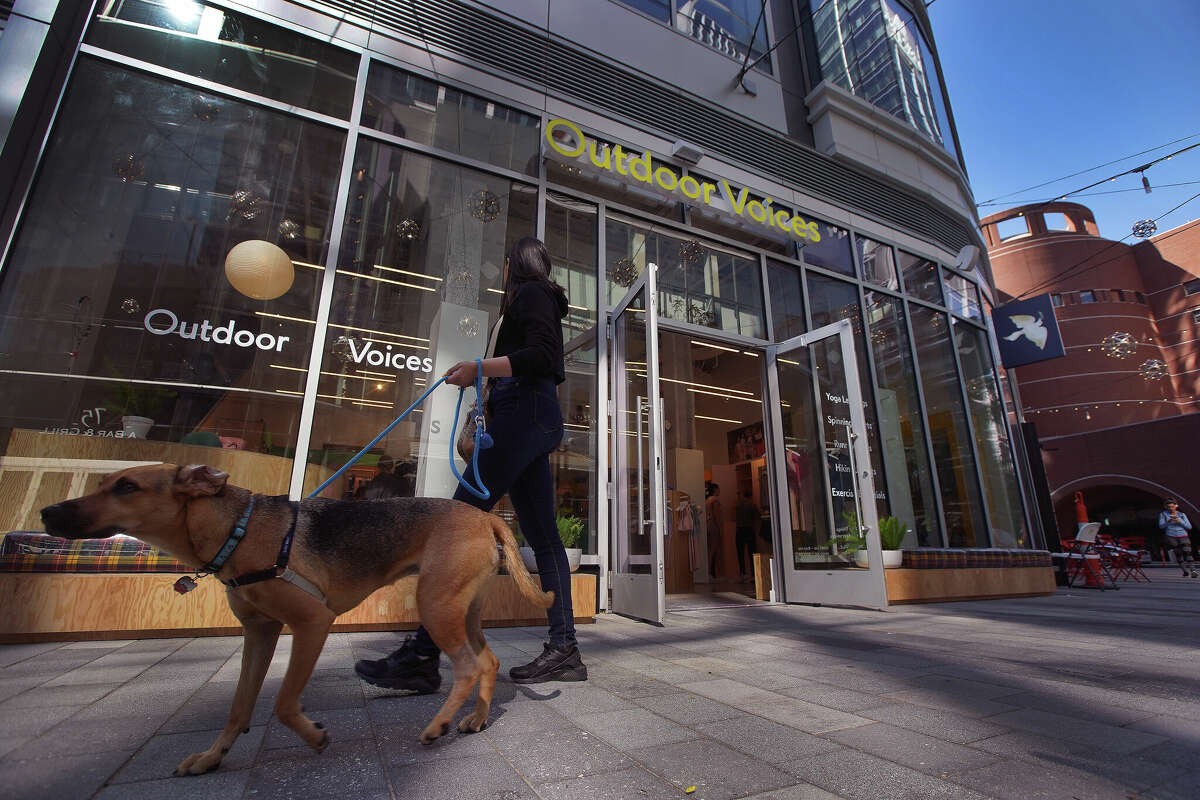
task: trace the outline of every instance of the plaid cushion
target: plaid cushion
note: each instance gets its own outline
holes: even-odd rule
[[[68,540],[31,532],[17,532],[6,535],[0,547],[0,572],[30,572],[131,573],[152,572],[187,573],[191,571],[186,565],[170,556],[155,551],[150,545],[133,538],[93,540]]]
[[[949,548],[923,548],[916,550],[905,550],[903,556],[903,567],[919,569],[1033,567],[1050,566],[1051,562],[1049,551],[1016,550],[999,548],[959,549]]]

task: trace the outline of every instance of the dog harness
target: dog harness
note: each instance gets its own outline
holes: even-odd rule
[[[275,564],[269,568],[248,572],[222,583],[233,589],[275,578],[280,578],[291,583],[317,599],[326,606],[326,595],[313,583],[288,567],[288,563],[298,517],[298,501],[288,501],[292,511],[291,523],[282,543]],[[245,511],[234,524],[229,536],[215,557],[197,571],[195,578],[187,576],[180,578],[175,585],[176,591],[182,594],[196,588],[196,578],[216,573],[221,569],[244,538],[249,520],[255,504],[253,494]]]

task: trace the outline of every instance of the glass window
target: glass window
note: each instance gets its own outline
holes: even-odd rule
[[[1079,299],[1081,304],[1088,304],[1096,302],[1096,298],[1095,293],[1091,290],[1082,290],[1079,294]]]
[[[344,141],[342,132],[225,98],[212,98],[213,115],[202,118],[194,113],[195,90],[84,56],[76,66],[0,287],[0,352],[5,353],[0,427],[13,428],[7,455],[62,459],[65,473],[87,461],[205,463],[229,471],[235,484],[271,494],[287,493]]]
[[[661,317],[757,338],[766,338],[760,264],[758,259],[649,225],[609,215],[606,230],[608,303],[615,306],[648,263],[658,264],[657,282]]]
[[[936,143],[953,152],[953,140],[932,54],[915,20],[906,8],[894,0],[810,0],[813,39],[821,76],[913,126]]]
[[[812,220],[818,227],[819,237],[811,237],[801,251],[805,264],[852,276],[856,275],[849,231],[828,223]]]
[[[1024,216],[1019,216],[997,222],[996,225],[997,234],[1001,241],[1029,234],[1028,221]]]
[[[1047,212],[1043,214],[1044,225],[1048,231],[1068,231],[1073,230],[1066,215],[1060,212]]]
[[[873,384],[866,355],[867,350],[862,315],[859,305],[857,288],[852,284],[809,273],[808,290],[813,330],[843,319],[850,319],[854,331],[855,349],[860,385],[862,389],[869,446],[879,517],[889,515],[885,481],[881,464],[878,429],[870,388]],[[815,368],[822,379],[829,375],[842,372],[841,356],[835,340],[829,340],[813,348]],[[843,397],[845,393],[833,392]]]
[[[597,553],[597,472],[599,415],[597,411],[598,373],[597,328],[597,250],[598,214],[595,206],[550,191],[546,204],[545,242],[551,256],[553,278],[566,289],[569,298],[568,315],[563,324],[565,380],[558,390],[564,421],[564,440],[550,458],[557,492],[559,515],[577,517],[585,522],[584,553]]]
[[[671,14],[670,5],[670,0],[619,0],[624,4],[641,11],[665,23],[669,23]]]
[[[954,322],[954,337],[959,354],[975,438],[976,450],[988,503],[992,546],[1009,548],[1030,546],[1026,529],[1010,442],[1005,424],[1002,400],[992,369],[992,361],[986,333],[972,326]]]
[[[942,291],[939,280],[937,264],[931,260],[910,254],[900,250],[898,256],[906,293],[920,299],[939,304],[943,303]]]
[[[675,0],[674,29],[740,61],[744,60],[749,48],[751,63],[767,51],[767,37],[766,20],[758,21],[763,5],[759,0]],[[671,3],[666,0],[618,0],[623,3],[667,24],[671,24]],[[769,59],[765,58],[754,67],[766,73],[771,72]]]
[[[980,492],[964,406],[945,313],[914,304],[909,304],[917,353],[918,373],[922,384],[937,476],[941,492],[948,542],[950,547],[987,547],[988,542]]]
[[[795,213],[789,208],[763,196],[757,195],[729,184],[730,189],[734,192],[745,192],[738,195],[739,202],[745,205],[742,216],[737,214],[722,188],[710,194],[708,203],[689,203],[689,222],[691,226],[752,246],[789,256],[794,256],[798,243],[807,243],[809,232],[805,229],[806,238],[798,240],[790,226]],[[702,184],[706,183],[721,187],[723,182],[689,170],[690,175]],[[784,215],[784,228],[769,224],[768,216]],[[762,221],[754,219],[756,214]],[[804,224],[802,219],[798,224]]]
[[[1061,295],[1056,293],[1052,293],[1051,298],[1052,306],[1057,307],[1063,306],[1063,299]]]
[[[770,299],[774,341],[781,342],[803,333],[806,329],[801,270],[797,267],[771,259],[767,259],[768,295]]]
[[[1184,282],[1183,286],[1185,290],[1185,295],[1200,293],[1200,279],[1195,279]]]
[[[892,514],[907,525],[910,532],[904,546],[938,547],[942,543],[932,476],[925,441],[925,429],[921,412],[914,367],[901,300],[884,294],[868,292],[866,298],[869,338],[874,359],[876,397],[880,411],[879,419],[888,493]]]
[[[124,0],[116,3],[102,3],[84,39],[87,43],[187,74],[303,108],[345,119],[349,119],[360,56],[297,33],[228,9],[189,0]],[[220,118],[221,102],[193,90],[190,110],[195,117],[218,126],[230,124]]]
[[[884,244],[862,236],[855,236],[855,240],[862,271],[863,280],[887,289],[899,290],[899,283],[892,248]]]
[[[364,126],[477,160],[533,176],[537,175],[537,159],[540,147],[540,122],[539,118],[396,68],[373,61],[368,78],[362,116]]]
[[[947,306],[956,314],[972,319],[981,320],[982,316],[978,287],[966,278],[947,269],[943,269],[943,275],[947,299]]]
[[[1145,304],[1146,300],[1144,294],[1138,290],[1135,294],[1138,303]]]
[[[454,362],[482,356],[499,310],[505,254],[516,239],[534,234],[538,191],[534,187],[364,138],[355,157],[315,409],[305,492],[312,490],[412,403]],[[381,456],[398,465],[413,462],[416,496],[451,497],[457,484],[447,465],[457,393],[438,391],[379,442],[376,449],[325,491],[328,497],[353,497],[359,480],[372,478]]]

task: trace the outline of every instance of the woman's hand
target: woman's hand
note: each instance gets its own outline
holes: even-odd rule
[[[447,370],[445,374],[447,383],[457,386],[466,387],[473,385],[479,368],[475,361],[460,361]]]

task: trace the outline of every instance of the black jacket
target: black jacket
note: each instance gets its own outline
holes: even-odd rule
[[[566,297],[546,281],[531,281],[520,285],[504,313],[493,357],[508,356],[514,377],[552,377],[557,385],[565,380],[563,341],[561,322],[568,312]]]

